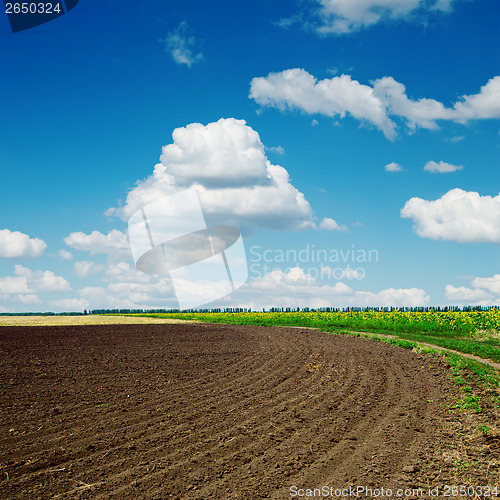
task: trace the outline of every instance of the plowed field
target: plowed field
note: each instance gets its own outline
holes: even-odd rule
[[[451,413],[444,407],[460,395],[443,362],[427,356],[369,340],[299,329],[190,324],[162,325],[103,325],[0,328],[0,499],[27,498],[207,499],[287,499],[300,489],[329,487],[336,489],[353,487],[405,489],[404,498],[426,498],[429,487],[466,484],[494,486],[498,481],[499,440],[473,434],[466,446],[463,437],[473,429],[466,414]],[[418,487],[425,495],[410,492]]]

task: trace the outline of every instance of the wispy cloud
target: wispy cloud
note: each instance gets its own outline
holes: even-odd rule
[[[448,139],[446,139],[450,142],[455,143],[460,142],[464,140],[466,136],[464,135],[460,135],[462,136],[455,136]]]
[[[170,54],[176,63],[185,65],[189,67],[203,60],[203,54],[200,52],[194,53],[193,49],[197,42],[196,38],[192,34],[189,25],[183,20],[174,31],[169,32],[165,38],[159,40],[165,44],[165,51]]]
[[[284,148],[281,146],[278,146],[274,147],[266,147],[266,150],[280,155],[283,155],[285,152]]]

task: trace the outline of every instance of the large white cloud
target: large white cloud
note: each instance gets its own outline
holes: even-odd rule
[[[197,190],[205,214],[210,224],[232,225],[242,229],[268,228],[279,229],[303,229],[316,227],[310,206],[304,195],[291,184],[287,170],[280,166],[271,164],[265,154],[264,147],[257,132],[247,125],[245,121],[228,118],[204,125],[195,123],[173,131],[173,143],[164,147],[159,164],[155,165],[152,175],[137,184],[128,194],[123,207],[109,209],[106,215],[117,215],[126,220],[136,211],[148,203],[191,187]]]
[[[363,84],[346,75],[337,76],[319,81],[304,69],[296,68],[275,73],[271,73],[266,77],[255,77],[251,82],[250,97],[262,106],[274,107],[283,110],[287,108],[296,109],[309,114],[322,114],[328,116],[338,116],[342,118],[347,114],[361,121],[370,123],[382,131],[388,139],[393,139],[396,134],[396,124],[391,117],[397,117],[403,120],[411,131],[417,128],[438,129],[438,120],[449,120],[464,124],[471,120],[479,119],[500,118],[500,77],[496,76],[480,89],[479,94],[464,96],[450,109],[440,102],[430,98],[411,99],[407,96],[405,86],[388,76],[374,81],[371,86]]]
[[[418,11],[426,12],[439,11],[443,12],[450,11],[452,0],[315,0],[320,7],[313,12],[316,20],[316,29],[322,35],[331,34],[341,35],[365,28],[386,20],[399,20],[407,18],[412,14]]]
[[[46,243],[42,240],[38,238],[31,238],[27,235],[18,231],[11,231],[8,229],[0,230],[0,257],[9,258],[32,258],[40,256],[44,251],[46,247]]]
[[[500,194],[494,197],[490,196],[482,196],[476,192],[468,192],[457,188],[451,190],[437,200],[430,201],[415,197],[407,201],[401,212],[401,217],[412,219],[417,234],[422,237],[463,242],[481,242],[500,243]]]
[[[336,76],[330,79],[318,80],[304,69],[295,68],[276,73],[271,73],[266,77],[258,77],[253,79],[251,83],[250,97],[263,106],[275,107],[282,110],[286,108],[298,109],[309,114],[323,114],[331,117],[336,116],[344,117],[347,113],[358,119],[371,123],[384,132],[385,136],[392,139],[395,135],[395,123],[389,119],[384,103],[375,95],[372,87],[361,84],[347,75]]]

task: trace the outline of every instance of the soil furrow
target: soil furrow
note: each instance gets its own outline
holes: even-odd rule
[[[462,471],[454,469],[445,457],[458,449],[456,429],[467,425],[443,416],[439,405],[458,395],[440,361],[386,344],[303,329],[193,324],[167,324],[159,325],[91,325],[67,327],[0,327],[0,392],[0,498],[129,499],[290,498],[290,487],[345,487],[355,484],[379,486],[414,486],[455,480]],[[496,482],[490,466],[485,477],[467,470],[469,480]]]

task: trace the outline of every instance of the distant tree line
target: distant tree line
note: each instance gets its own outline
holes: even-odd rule
[[[445,312],[452,311],[457,312],[486,311],[493,309],[500,309],[496,304],[495,306],[467,306],[461,307],[457,306],[399,307],[353,307],[337,308],[333,307],[311,308],[272,307],[268,309],[259,310],[258,312],[362,312],[375,311],[390,312],[394,311],[413,312]],[[49,312],[1,312],[0,316],[53,316],[57,315],[68,316],[96,315],[109,314],[148,314],[189,313],[241,313],[252,312],[252,308],[215,308],[211,309],[191,309],[187,310],[171,309],[101,309],[85,310],[82,312],[63,312],[59,313]]]

